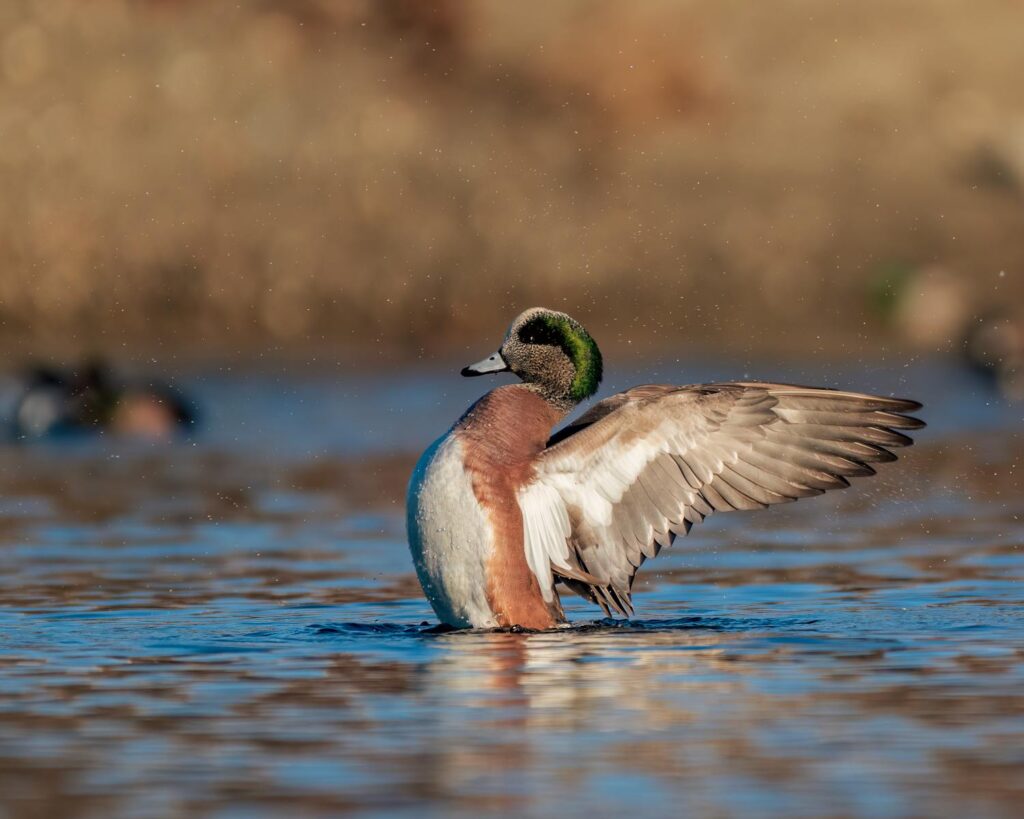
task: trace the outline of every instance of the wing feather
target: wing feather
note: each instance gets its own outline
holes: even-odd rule
[[[606,611],[631,615],[631,584],[640,566],[715,511],[755,509],[812,496],[849,485],[849,479],[874,474],[873,465],[897,459],[890,449],[910,445],[913,440],[902,432],[919,429],[924,423],[906,414],[921,407],[916,401],[768,382],[735,382],[684,387],[646,384],[605,399],[553,437],[539,457],[534,479],[520,491],[527,561],[550,601],[555,577]]]

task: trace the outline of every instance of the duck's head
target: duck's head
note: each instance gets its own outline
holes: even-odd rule
[[[576,404],[595,394],[602,377],[602,357],[595,341],[581,324],[565,313],[537,307],[526,310],[513,321],[499,350],[490,356],[461,370],[463,377],[510,371],[527,384],[535,385],[544,397],[559,404]]]

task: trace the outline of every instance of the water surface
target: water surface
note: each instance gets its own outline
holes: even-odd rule
[[[647,566],[638,579],[634,622],[608,621],[584,601],[567,598],[574,627],[542,634],[439,633],[413,575],[404,537],[403,486],[415,456],[482,388],[437,371],[376,374],[204,371],[182,377],[206,409],[206,427],[196,440],[156,447],[101,440],[5,446],[0,457],[0,817],[488,816],[1019,816],[1024,792],[1024,511],[1021,408],[1002,405],[976,383],[936,363],[909,367],[819,366],[752,374],[907,394],[929,401],[921,443],[879,476],[844,492],[762,512],[717,516]],[[751,375],[725,362],[714,372],[672,362],[612,375],[610,385]]]

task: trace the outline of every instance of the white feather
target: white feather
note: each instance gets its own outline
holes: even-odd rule
[[[536,481],[521,489],[518,495],[518,499],[524,522],[524,547],[528,565],[538,581],[544,600],[550,603],[554,598],[552,565],[568,569],[569,548],[568,541],[571,531],[568,515],[562,496],[555,487]]]
[[[437,440],[421,457],[410,482],[407,505],[407,524],[409,541],[417,573],[428,600],[441,622],[460,627],[494,627],[498,626],[486,597],[486,566],[493,550],[494,536],[491,526],[473,493],[471,481],[465,470],[462,445],[454,435],[449,434]]]

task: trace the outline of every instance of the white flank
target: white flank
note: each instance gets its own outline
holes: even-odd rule
[[[418,577],[430,604],[441,622],[457,627],[491,628],[498,625],[486,598],[486,565],[493,551],[494,537],[492,529],[473,492],[470,477],[465,470],[462,444],[454,434],[448,433],[431,445],[419,460],[411,478],[407,501],[407,519],[408,539]]]

